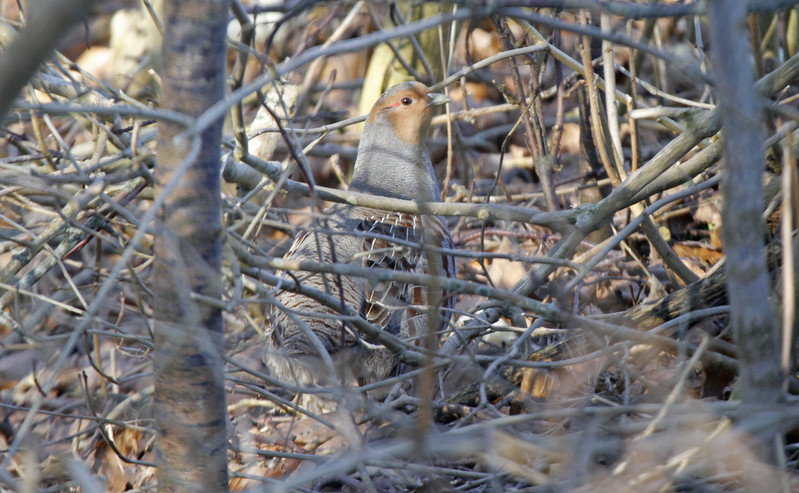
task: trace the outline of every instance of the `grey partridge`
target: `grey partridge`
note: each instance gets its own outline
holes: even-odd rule
[[[338,382],[365,384],[385,378],[396,365],[395,357],[387,348],[370,342],[342,317],[342,312],[299,294],[283,291],[276,296],[277,303],[270,308],[270,322],[263,357],[266,366],[278,380],[301,386],[334,384]],[[454,277],[456,264],[451,256],[439,253],[427,254],[430,246],[447,249],[454,247],[445,221],[436,216],[419,216],[337,204],[323,210],[322,231],[309,228],[300,232],[284,258],[291,260],[308,260]],[[432,93],[420,82],[407,82],[393,86],[382,95],[369,113],[362,135],[349,189],[381,196],[433,202],[440,200],[440,192],[424,141],[430,125],[434,106],[448,102],[443,95]],[[357,310],[364,319],[410,343],[420,345],[419,339],[431,329],[440,334],[449,324],[454,297],[443,291],[437,327],[431,327],[428,318],[428,287],[395,281],[372,283],[363,277],[302,272],[292,274],[301,283],[331,295]],[[320,351],[321,347],[331,356],[337,374],[333,379]]]

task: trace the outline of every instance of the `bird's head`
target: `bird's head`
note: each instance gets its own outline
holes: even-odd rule
[[[368,116],[366,126],[377,126],[390,125],[396,138],[408,144],[415,145],[423,145],[423,141],[428,131],[433,114],[433,107],[444,104],[450,100],[442,94],[431,92],[424,84],[412,81],[398,84],[387,90],[374,105]]]

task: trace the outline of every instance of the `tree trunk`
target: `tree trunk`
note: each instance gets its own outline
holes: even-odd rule
[[[769,280],[766,266],[764,242],[766,227],[761,215],[764,210],[762,180],[765,167],[762,109],[754,84],[754,66],[749,38],[746,3],[738,0],[712,0],[708,5],[715,70],[714,77],[723,130],[723,154],[725,165],[723,180],[723,235],[727,260],[728,295],[733,332],[739,353],[741,394],[744,420],[781,399],[781,380],[778,333],[774,309],[769,299]],[[767,459],[777,431],[773,426],[758,434],[763,441],[760,455]]]
[[[220,152],[222,120],[194,139],[179,136],[185,129],[177,124],[161,121],[158,130],[156,194],[169,193],[156,225],[154,286],[155,330],[155,412],[157,435],[158,491],[181,492],[227,491],[226,399],[224,390],[222,317],[219,308],[192,297],[192,292],[215,300],[221,298]],[[225,96],[225,37],[229,0],[165,0],[164,5],[164,32],[161,107],[195,117]]]

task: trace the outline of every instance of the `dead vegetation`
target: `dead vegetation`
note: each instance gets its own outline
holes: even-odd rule
[[[491,13],[473,5],[425,4],[421,6],[331,2],[310,8],[264,7],[254,0],[235,5],[229,44],[231,84],[223,148],[224,298],[210,301],[223,309],[228,396],[231,491],[279,488],[304,491],[744,491],[755,477],[767,491],[798,491],[795,380],[788,377],[783,402],[741,419],[740,387],[736,378],[742,350],[731,338],[723,264],[720,129],[707,20],[693,2],[611,3],[605,8],[520,9],[497,2]],[[11,491],[129,491],[154,489],[152,341],[152,233],[156,119],[175,120],[198,132],[208,120],[187,121],[158,110],[157,29],[148,10],[136,8],[91,22],[91,50],[71,37],[27,85],[0,133],[0,486]],[[265,373],[260,359],[265,309],[278,289],[292,289],[274,276],[280,258],[323,200],[346,202],[399,211],[419,211],[420,204],[343,192],[357,146],[359,123],[351,118],[364,114],[384,88],[411,76],[448,93],[453,103],[435,121],[429,145],[446,201],[421,210],[447,216],[459,257],[458,304],[437,356],[428,358],[396,343],[406,371],[370,387],[315,389],[330,405],[312,414],[293,400],[297,389],[282,388]],[[774,307],[794,306],[793,277],[781,268],[791,256],[796,187],[798,8],[762,8],[750,16],[758,86],[767,108],[763,211],[769,230],[748,232],[766,238]],[[436,368],[436,399],[420,399],[412,388],[424,362]],[[753,451],[753,437],[773,427],[781,434],[772,464]],[[5,1],[2,43],[7,46],[21,20],[13,2]],[[788,357],[783,370],[793,374],[795,358]]]

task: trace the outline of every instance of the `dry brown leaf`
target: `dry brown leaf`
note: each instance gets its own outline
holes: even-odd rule
[[[525,265],[521,262],[504,259],[494,259],[488,269],[490,276],[496,287],[503,288],[510,288],[525,276],[527,270]],[[520,248],[516,245],[512,244],[508,237],[504,237],[495,253],[504,254],[517,254],[522,253]]]
[[[558,383],[558,379],[555,373],[547,371],[544,369],[535,369],[529,368],[525,370],[520,389],[524,392],[533,397],[540,398],[549,398],[553,389]]]
[[[552,441],[547,441],[546,447],[526,441],[504,432],[497,432],[491,438],[491,445],[486,449],[492,452],[481,455],[489,465],[510,473],[518,477],[525,478],[537,485],[546,484],[554,479],[551,475],[559,469],[553,465],[567,461],[571,454],[568,450],[551,448]]]
[[[674,252],[681,257],[699,261],[710,267],[723,258],[723,253],[713,246],[707,243],[691,241],[684,241],[673,244]]]

